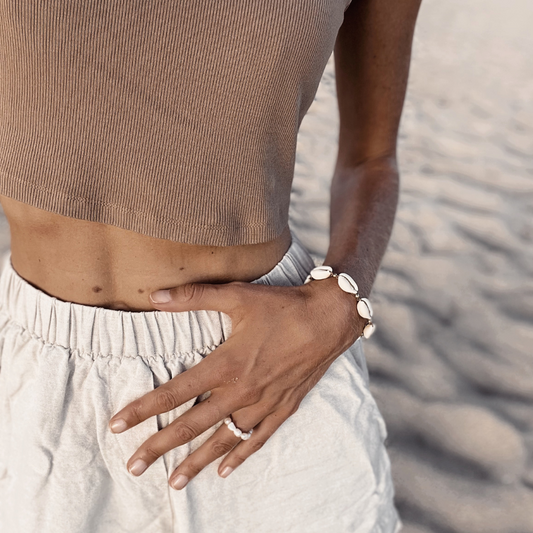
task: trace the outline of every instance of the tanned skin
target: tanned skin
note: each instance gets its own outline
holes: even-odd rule
[[[115,309],[178,311],[209,309],[228,313],[234,326],[230,338],[199,364],[124,407],[109,422],[115,432],[125,431],[152,416],[166,412],[207,391],[212,391],[208,400],[201,402],[144,442],[126,464],[132,474],[139,475],[164,453],[188,442],[232,413],[236,425],[244,431],[254,428],[253,437],[244,442],[223,426],[175,469],[168,482],[180,490],[211,461],[225,455],[218,471],[224,478],[257,450],[297,408],[304,397],[330,366],[361,334],[365,321],[357,315],[355,298],[340,290],[334,278],[296,287],[271,287],[246,283],[269,271],[282,257],[291,242],[287,231],[274,241],[258,245],[231,247],[203,247],[155,239],[106,225],[80,221],[45,212],[3,197],[2,201],[12,232],[12,259],[15,269],[29,282],[48,293],[65,300]],[[347,272],[357,281],[362,295],[368,297],[389,239],[398,201],[399,178],[396,155],[397,134],[405,96],[414,28],[421,0],[352,0],[335,44],[336,81],[340,116],[339,148],[331,189],[331,240],[325,263],[338,272]],[[154,303],[167,297],[167,303]]]
[[[0,200],[10,226],[12,263],[16,271],[25,279],[41,290],[62,300],[106,308],[136,311],[154,311],[149,296],[153,290],[195,282],[208,282],[251,281],[269,271],[278,262],[290,245],[291,238],[288,230],[275,240],[264,244],[224,247],[198,246],[158,239],[109,225],[70,218],[41,210],[0,195]]]

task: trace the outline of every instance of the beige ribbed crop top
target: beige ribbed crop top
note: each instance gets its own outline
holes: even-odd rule
[[[350,0],[0,0],[0,194],[64,216],[110,224],[159,238],[200,245],[232,245],[264,242],[276,238],[286,228],[298,130],[314,96]]]

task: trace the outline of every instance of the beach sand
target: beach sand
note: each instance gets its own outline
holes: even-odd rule
[[[402,119],[399,149],[401,176],[401,200],[392,237],[372,294],[378,331],[365,345],[372,390],[389,428],[387,443],[392,462],[399,510],[405,525],[403,533],[533,533],[533,53],[533,3],[528,0],[501,2],[494,0],[423,0],[416,33],[408,94]],[[316,98],[301,127],[292,206],[292,227],[319,260],[325,254],[328,242],[328,188],[336,154],[337,116],[333,65],[331,59]]]
[[[533,533],[533,53],[533,3],[529,0],[446,0],[424,0],[417,27],[408,94],[402,119],[399,152],[402,179],[400,204],[391,242],[372,294],[378,330],[365,345],[373,392],[388,426],[387,445],[391,456],[398,506],[405,525],[402,533]],[[300,131],[290,224],[319,261],[328,246],[328,189],[336,153],[337,117],[333,64],[330,60],[313,106],[305,118]],[[0,219],[0,249],[9,248],[7,227]]]

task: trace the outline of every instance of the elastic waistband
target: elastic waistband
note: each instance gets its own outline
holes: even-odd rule
[[[0,313],[35,337],[46,343],[94,357],[124,356],[128,357],[169,357],[191,352],[206,354],[222,343],[231,334],[231,320],[226,314],[214,311],[196,311],[173,313],[159,311],[137,312],[114,310],[62,301],[39,290],[26,281],[12,268],[10,254],[6,254],[0,281]],[[251,283],[288,286],[302,284],[310,270],[314,267],[314,262],[302,243],[293,234],[291,246],[278,264],[271,271]]]

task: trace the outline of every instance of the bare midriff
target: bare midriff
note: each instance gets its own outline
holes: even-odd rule
[[[258,244],[226,247],[193,245],[154,238],[110,225],[65,217],[39,209],[0,195],[0,202],[10,225],[11,237],[11,259],[14,268],[20,276],[40,290],[61,300],[94,306],[135,311],[154,310],[148,295],[156,290],[194,282],[219,283],[234,281],[251,281],[270,271],[281,259],[290,246],[291,238],[288,227],[276,240]]]

